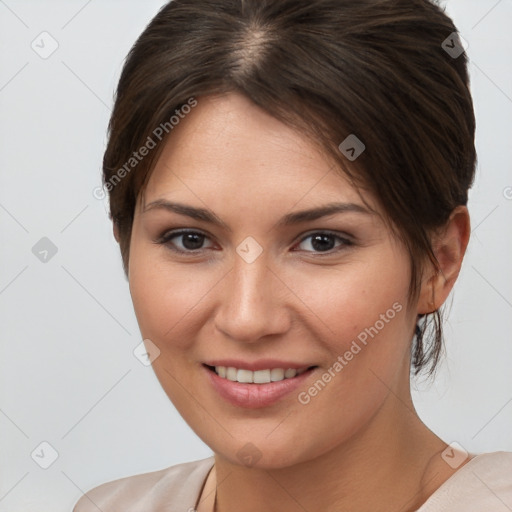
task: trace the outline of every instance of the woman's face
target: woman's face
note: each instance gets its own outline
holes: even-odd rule
[[[129,283],[142,336],[160,349],[152,367],[166,392],[187,423],[218,454],[239,465],[249,461],[260,467],[283,467],[309,460],[340,446],[379,415],[388,414],[392,420],[391,396],[407,396],[409,381],[409,349],[416,311],[406,309],[411,270],[406,250],[394,238],[380,216],[368,210],[356,191],[306,137],[284,125],[236,93],[224,96],[199,98],[197,106],[175,126],[136,209],[130,246]],[[300,375],[282,380],[287,369],[299,369]],[[371,207],[382,213],[373,197],[362,195]],[[220,376],[207,366],[223,366],[237,369],[219,370]],[[237,383],[229,379],[258,380],[254,383]],[[337,204],[338,211],[320,211]]]

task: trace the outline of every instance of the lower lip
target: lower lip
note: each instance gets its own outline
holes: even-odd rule
[[[228,380],[217,375],[217,373],[203,366],[214,388],[222,397],[233,405],[250,409],[256,409],[272,405],[301,386],[304,382],[315,369],[314,367],[297,376],[280,381],[261,384],[241,383]]]

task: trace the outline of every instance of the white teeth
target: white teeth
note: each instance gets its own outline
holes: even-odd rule
[[[285,379],[292,378],[305,372],[309,368],[294,369],[290,368],[286,369],[282,368],[277,368],[253,371],[245,369],[238,369],[233,367],[215,366],[215,371],[220,377],[225,378],[233,382],[262,384],[267,383],[280,381]]]
[[[226,377],[228,380],[235,381],[237,380],[237,369],[233,367],[228,367],[226,370]]]
[[[285,372],[284,377],[287,378],[292,378],[296,376],[297,371],[294,369],[287,369]]]
[[[237,381],[243,383],[253,383],[254,377],[254,372],[244,369],[238,369],[237,374]]]
[[[279,381],[284,379],[285,375],[285,370],[280,368],[275,368],[270,371],[270,375],[271,381]]]
[[[268,370],[262,370],[254,371],[254,378],[253,382],[256,383],[267,383],[271,382],[271,370],[267,369]]]

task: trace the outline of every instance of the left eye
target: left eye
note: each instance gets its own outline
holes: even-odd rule
[[[326,252],[331,251],[334,249],[338,249],[343,246],[351,245],[351,242],[347,239],[333,234],[321,232],[317,232],[309,235],[302,239],[299,245],[306,246],[301,250],[305,250],[311,253],[311,249],[315,252]],[[338,245],[336,245],[336,241],[338,241]]]

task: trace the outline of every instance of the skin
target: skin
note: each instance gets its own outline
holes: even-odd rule
[[[447,445],[422,423],[413,407],[410,391],[410,345],[417,315],[437,309],[444,302],[457,278],[469,237],[469,217],[466,207],[457,207],[445,228],[436,233],[434,246],[442,271],[437,273],[427,265],[418,301],[409,304],[410,262],[405,248],[392,236],[376,198],[363,191],[363,197],[377,213],[344,212],[290,226],[277,225],[283,215],[336,202],[364,205],[359,195],[309,138],[274,119],[242,96],[232,92],[224,96],[198,98],[199,103],[173,131],[136,206],[130,247],[129,280],[135,311],[143,337],[152,341],[162,351],[152,364],[160,383],[186,422],[215,453],[215,466],[208,483],[217,483],[216,511],[228,512],[341,510],[364,511],[415,510],[455,471],[439,456]],[[353,340],[397,303],[403,307],[306,406],[299,402],[295,391],[274,405],[254,410],[235,407],[219,396],[209,383],[202,362],[213,359],[236,358],[250,361],[270,357],[319,366],[299,391],[306,391],[349,347]],[[226,224],[220,227],[151,204],[162,199],[210,210]],[[164,233],[184,227],[206,235],[200,248],[180,255],[172,247],[187,251],[187,237],[178,236],[157,244]],[[264,250],[254,262],[248,264],[235,250],[248,235],[254,238]],[[236,454],[250,441],[261,456],[252,467],[245,467]],[[313,246],[311,235],[327,232],[352,241],[352,245],[330,236],[326,253]],[[213,510],[212,494],[200,504],[199,511]]]

